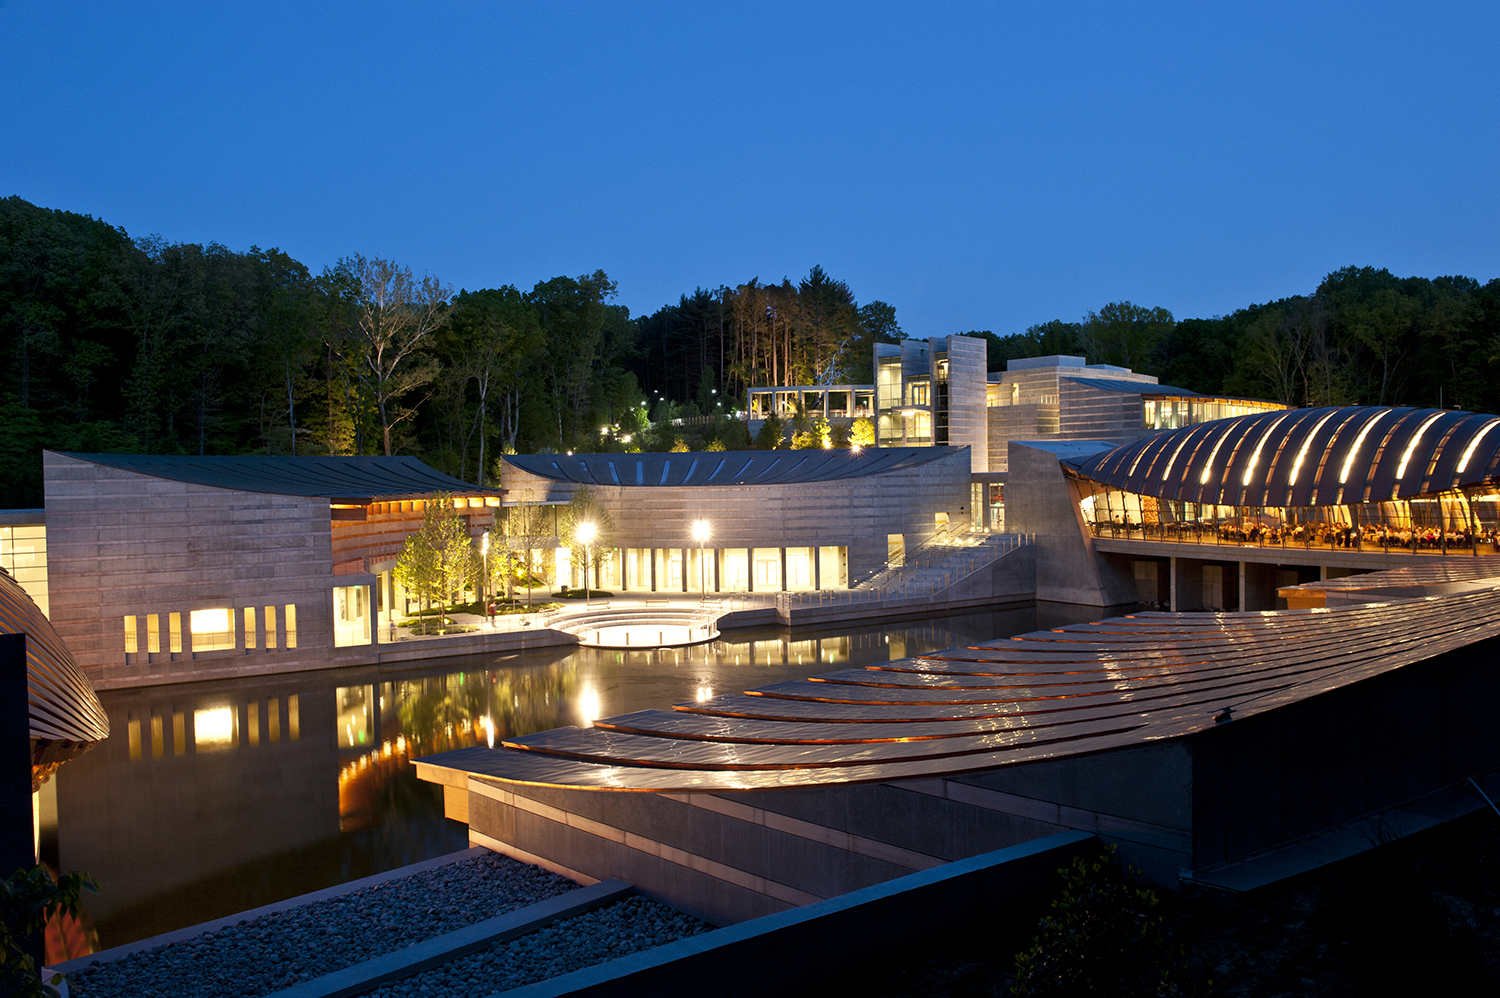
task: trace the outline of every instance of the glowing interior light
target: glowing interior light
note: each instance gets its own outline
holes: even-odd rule
[[[1231,431],[1237,434],[1242,421],[1237,421],[1231,428],[1219,430],[1219,438],[1206,461],[1200,477],[1200,485],[1206,484],[1212,471],[1217,454],[1224,443],[1230,435]]]
[[[1273,420],[1267,427],[1251,456],[1250,461],[1242,477],[1242,485],[1248,486],[1266,443],[1277,425],[1288,417],[1284,415]]]
[[[230,745],[233,741],[234,727],[234,712],[229,706],[205,710],[195,710],[194,715],[194,738],[196,746],[203,748],[221,747]]]
[[[1396,478],[1400,479],[1404,477],[1409,461],[1425,430],[1443,414],[1439,411],[1427,418],[1419,427],[1404,451],[1396,473]]]
[[[1184,439],[1174,451],[1166,466],[1163,471],[1162,476],[1163,480],[1166,480],[1170,474],[1172,467],[1187,441]]]
[[[491,717],[486,716],[481,719],[481,724],[485,731],[487,743],[489,748],[493,749],[495,737],[495,728],[494,723]]]
[[[1500,420],[1492,420],[1483,426],[1480,430],[1471,440],[1464,452],[1456,471],[1460,474],[1464,473],[1479,443],[1495,426],[1500,425]]]
[[[229,610],[225,608],[212,608],[214,609],[194,610],[190,612],[190,632],[196,634],[222,633],[230,630]]]
[[[1369,432],[1380,419],[1391,410],[1386,409],[1372,417],[1362,429],[1356,438],[1341,469],[1339,480],[1341,485],[1346,483],[1355,459],[1362,444]]]
[[[1295,459],[1289,480],[1289,485],[1295,485],[1304,460],[1315,437],[1324,424],[1338,411],[1334,410],[1325,415],[1313,428],[1304,441]]]

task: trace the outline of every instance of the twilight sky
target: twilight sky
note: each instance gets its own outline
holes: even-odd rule
[[[101,217],[139,236],[284,249],[316,270],[353,251],[393,258],[470,289],[605,269],[633,313],[648,312],[696,287],[801,277],[815,262],[851,284],[859,300],[889,300],[909,336],[983,329],[1006,333],[1122,299],[1200,317],[1314,288],[1324,273],[1347,264],[1386,266],[1399,275],[1500,277],[1500,4],[752,3],[71,3],[60,0],[0,0],[0,194]]]

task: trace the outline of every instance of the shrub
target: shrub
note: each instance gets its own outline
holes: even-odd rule
[[[97,891],[97,884],[85,875],[77,873],[65,874],[54,881],[44,866],[39,865],[30,869],[20,868],[10,877],[0,882],[0,993],[27,998],[56,998],[59,990],[40,981],[36,958],[30,950],[29,943],[43,932],[48,919],[60,913],[77,917],[82,889]]]
[[[1132,883],[1139,871],[1119,869],[1112,846],[1093,859],[1076,858],[1069,870],[1060,871],[1066,884],[1040,923],[1039,932],[1030,947],[1016,956],[1016,977],[1011,993],[1026,996],[1139,995],[1177,996],[1199,993],[1200,989],[1188,989],[1170,976],[1168,964],[1180,962],[1181,952],[1172,953],[1158,909],[1160,901],[1155,892]]]

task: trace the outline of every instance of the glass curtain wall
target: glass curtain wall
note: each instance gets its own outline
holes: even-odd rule
[[[1294,548],[1298,547],[1443,553],[1466,550],[1500,553],[1500,490],[1487,486],[1390,501],[1302,507],[1228,506],[1174,501],[1130,493],[1079,480],[1082,515],[1093,536],[1197,544]]]

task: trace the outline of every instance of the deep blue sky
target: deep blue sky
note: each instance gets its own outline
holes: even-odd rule
[[[317,270],[351,251],[394,258],[468,289],[606,269],[632,312],[650,311],[694,287],[801,276],[816,262],[851,284],[859,300],[889,300],[910,336],[985,328],[1004,333],[1124,298],[1195,317],[1314,288],[1324,273],[1347,264],[1386,266],[1398,274],[1500,276],[1500,4],[1008,4],[373,4],[78,3],[0,0],[0,194],[98,216],[137,235],[282,248]]]

